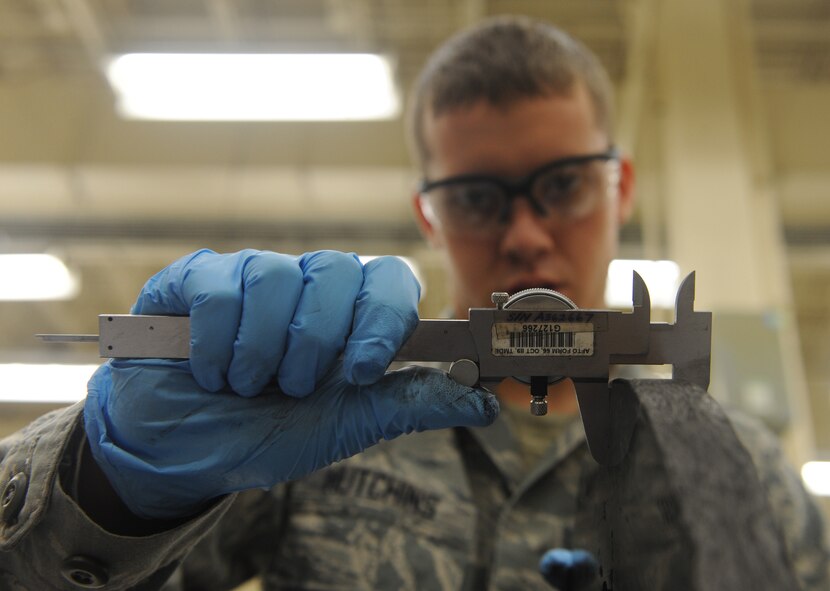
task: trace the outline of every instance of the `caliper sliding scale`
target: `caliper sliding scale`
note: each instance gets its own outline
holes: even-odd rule
[[[395,361],[414,362],[450,362],[450,376],[461,384],[492,389],[509,376],[530,384],[532,414],[547,414],[547,386],[568,377],[573,380],[589,449],[600,465],[616,465],[626,454],[637,408],[612,397],[608,376],[613,365],[672,365],[672,379],[691,382],[706,390],[710,382],[711,312],[694,312],[695,277],[693,272],[683,280],[676,297],[675,323],[650,323],[650,295],[640,274],[633,272],[633,308],[631,312],[579,309],[565,296],[549,289],[528,289],[515,294],[493,293],[494,308],[470,308],[468,319],[422,319],[398,353]],[[101,358],[189,358],[190,333],[188,316],[99,315],[99,335],[37,335],[45,341],[98,341]]]

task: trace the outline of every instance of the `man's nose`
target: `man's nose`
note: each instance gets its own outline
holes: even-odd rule
[[[534,262],[540,257],[553,250],[555,243],[554,237],[551,231],[548,216],[553,215],[549,212],[545,215],[540,215],[526,199],[516,199],[511,205],[510,216],[504,228],[501,243],[502,250],[506,255],[516,259],[521,262]]]

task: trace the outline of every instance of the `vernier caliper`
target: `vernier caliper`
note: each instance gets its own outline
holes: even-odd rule
[[[544,288],[530,289],[513,294],[492,293],[493,308],[470,308],[468,319],[422,319],[394,360],[409,362],[450,362],[449,376],[461,384],[492,389],[509,376],[530,384],[530,413],[543,416],[547,411],[547,386],[566,378],[572,378],[590,452],[599,463],[610,466],[621,460],[627,449],[636,410],[610,397],[609,374],[612,365],[672,365],[672,380],[686,380],[707,390],[710,378],[711,337],[711,312],[694,312],[694,272],[685,278],[677,292],[675,323],[650,323],[650,296],[641,276],[633,272],[633,308],[631,312],[579,309],[564,295]],[[101,358],[190,358],[190,321],[189,317],[100,314],[98,335],[37,335],[44,341],[98,342]]]

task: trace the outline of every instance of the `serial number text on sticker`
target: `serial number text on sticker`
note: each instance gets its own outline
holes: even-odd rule
[[[592,356],[594,351],[594,326],[590,323],[553,323],[531,322],[524,323],[496,322],[492,329],[492,354],[496,356]]]

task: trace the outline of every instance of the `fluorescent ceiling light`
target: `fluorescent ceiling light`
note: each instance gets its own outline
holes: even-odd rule
[[[632,307],[632,271],[636,270],[643,278],[648,288],[653,308],[674,309],[680,273],[679,267],[675,262],[666,260],[628,260],[618,259],[612,261],[609,267],[605,293],[606,305],[615,308]]]
[[[1,254],[0,259],[0,301],[30,301],[71,299],[79,292],[80,284],[78,279],[59,258],[48,254]]]
[[[130,118],[166,120],[220,120],[233,121],[276,120],[357,120],[394,118],[400,113],[400,102],[388,58],[373,54],[238,54],[134,53],[113,57],[105,64],[107,77],[118,96],[118,109],[121,115]]]
[[[814,495],[823,496],[830,496],[830,462],[812,461],[804,464],[801,471],[802,479],[806,488]]]
[[[29,364],[15,363],[13,364],[0,364],[0,383],[4,384],[0,392],[0,402],[33,403],[74,403],[84,398],[86,394],[86,384],[93,373],[100,365],[45,364]]]

